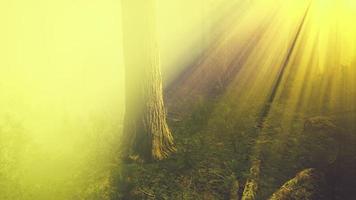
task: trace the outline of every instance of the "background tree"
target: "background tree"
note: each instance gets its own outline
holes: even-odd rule
[[[123,139],[124,143],[124,152],[130,155],[136,155],[145,160],[155,159],[159,160],[167,157],[175,149],[173,145],[173,138],[166,121],[166,113],[163,100],[162,78],[160,68],[160,64],[159,49],[157,41],[156,20],[156,4],[155,0],[122,0],[123,26],[123,37],[124,53],[126,76],[126,105],[124,131]]]

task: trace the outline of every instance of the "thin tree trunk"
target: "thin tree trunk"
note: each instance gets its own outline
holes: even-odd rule
[[[246,182],[242,197],[242,200],[255,200],[257,195],[259,178],[260,178],[261,164],[261,158],[262,146],[260,146],[260,141],[262,141],[264,137],[262,130],[266,119],[270,113],[271,107],[274,101],[281,82],[285,71],[289,63],[291,56],[292,55],[299,37],[304,26],[306,18],[308,14],[312,1],[310,1],[302,18],[290,47],[289,48],[286,56],[282,64],[276,80],[274,84],[272,85],[271,92],[267,98],[263,106],[260,114],[256,122],[256,133],[257,137],[256,144],[254,148],[251,156],[251,160],[250,175]]]
[[[124,53],[126,76],[126,104],[124,128],[123,143],[123,150],[125,154],[136,155],[145,160],[166,158],[175,149],[173,145],[173,138],[166,121],[166,113],[163,100],[162,77],[161,77],[159,52],[156,29],[155,0],[122,0],[123,20],[123,33]]]

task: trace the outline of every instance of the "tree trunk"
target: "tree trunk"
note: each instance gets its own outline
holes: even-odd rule
[[[126,76],[126,104],[124,128],[123,143],[123,147],[124,153],[133,156],[133,155],[145,160],[155,159],[159,160],[167,157],[175,149],[173,145],[173,138],[166,121],[166,112],[164,107],[163,98],[162,80],[160,66],[159,49],[157,43],[155,4],[155,0],[122,0],[123,22],[123,35],[124,53]]]

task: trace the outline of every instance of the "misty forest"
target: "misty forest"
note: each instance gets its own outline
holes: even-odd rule
[[[36,0],[0,0],[0,200],[229,200],[356,200],[356,3],[352,0],[96,0],[64,0],[58,1]]]

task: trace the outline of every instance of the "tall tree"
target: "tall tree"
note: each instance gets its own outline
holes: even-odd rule
[[[159,50],[157,38],[156,21],[156,0],[122,0],[123,26],[123,37],[124,53],[126,76],[126,105],[123,140],[124,151],[130,155],[136,155],[145,160],[155,159],[158,160],[166,158],[169,154],[175,150],[172,135],[166,121],[166,113],[163,100],[162,78],[161,76]]]

